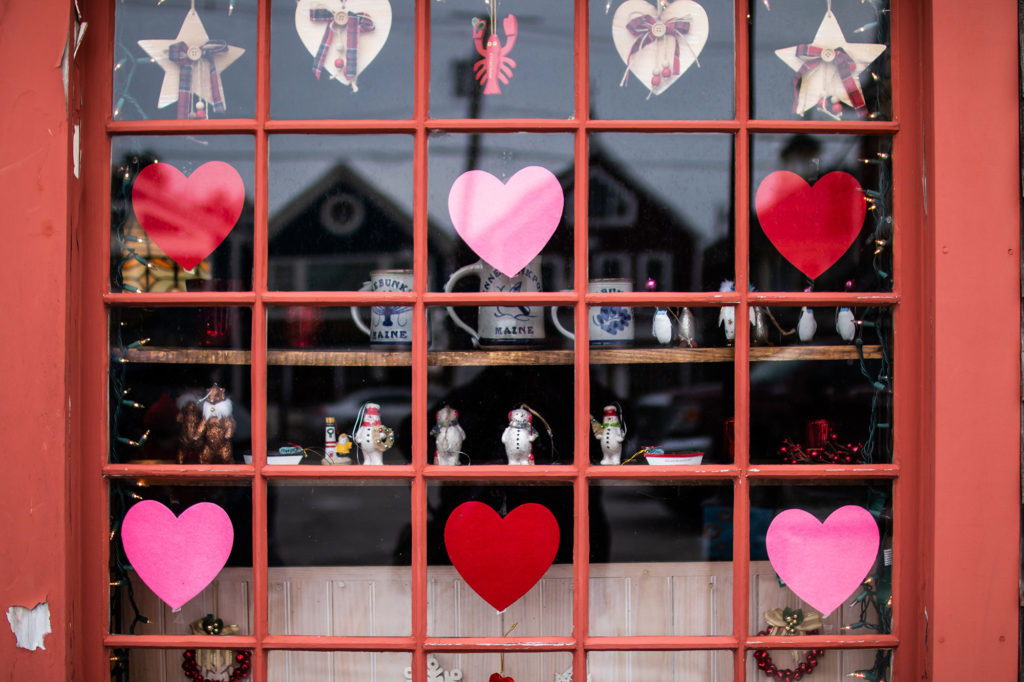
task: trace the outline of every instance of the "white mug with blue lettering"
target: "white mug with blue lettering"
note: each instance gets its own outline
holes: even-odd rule
[[[589,340],[591,345],[628,345],[634,341],[634,323],[632,307],[599,305],[590,307],[588,311],[588,320]],[[609,278],[589,280],[588,293],[620,293],[633,291],[631,279]],[[561,334],[571,339],[575,338],[573,333],[561,325],[558,316],[559,307],[553,307],[551,311],[552,321]]]
[[[369,337],[372,345],[378,347],[407,347],[411,345],[412,335],[413,307],[409,305],[390,306],[374,305],[371,309],[370,327],[366,326],[360,315],[360,307],[354,306],[350,308],[356,326]],[[413,292],[413,271],[406,269],[384,269],[371,271],[370,280],[364,283],[359,291],[390,292]]]
[[[543,311],[542,306],[522,306],[512,303],[495,306],[480,306],[478,316],[478,329],[474,329],[463,321],[451,306],[446,310],[455,324],[472,336],[474,345],[491,347],[506,346],[525,346],[536,345],[545,339]],[[482,260],[463,267],[454,272],[445,284],[444,291],[450,293],[459,280],[467,276],[476,276],[480,279],[479,292],[484,293],[532,293],[542,291],[540,263],[540,256],[537,256],[513,277],[509,277]]]

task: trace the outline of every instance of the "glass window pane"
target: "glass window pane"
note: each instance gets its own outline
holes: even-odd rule
[[[589,272],[591,278],[626,277],[640,291],[651,279],[657,291],[717,291],[723,279],[734,279],[732,170],[733,166],[732,136],[721,134],[672,134],[598,133],[590,136],[589,161]]]
[[[800,665],[808,666],[813,659],[813,679],[844,679],[856,678],[870,680],[891,680],[893,652],[887,649],[819,649],[820,655],[812,653],[812,650],[795,650],[773,649],[771,650],[754,650],[748,658],[746,667],[748,679],[765,679],[765,668],[772,666],[781,671],[800,669]],[[805,673],[802,678],[807,678],[811,673]],[[759,652],[767,652],[767,657]]]
[[[381,336],[389,329],[400,329],[411,336],[411,313],[371,307],[272,307],[268,311],[267,429],[269,463],[350,464],[402,464],[410,462],[411,406],[411,375],[408,339],[402,344],[372,344],[366,334],[376,329]],[[336,455],[325,460],[327,428],[334,427]],[[371,327],[361,330],[355,320],[368,321]],[[391,327],[384,326],[390,316]]]
[[[216,650],[212,649],[204,650],[122,648],[111,651],[111,682],[124,682],[128,680],[169,680],[188,679],[183,676],[183,667],[190,660],[196,663],[199,673],[208,679],[212,676],[223,675],[223,679],[229,679],[231,673],[237,670],[246,670],[248,675],[245,679],[252,679],[252,651],[242,649]]]
[[[109,508],[111,524],[110,547],[110,632],[115,634],[158,635],[194,635],[191,625],[208,614],[214,614],[225,626],[238,625],[237,634],[252,634],[252,496],[249,482],[212,481],[185,485],[170,485],[139,479],[118,479],[109,483]],[[233,528],[234,538],[226,564],[211,582],[176,611],[144,583],[126,555],[122,541],[122,523],[131,508],[144,500],[160,502],[177,517],[197,503],[214,503],[226,512]],[[174,666],[180,671],[181,659]],[[197,544],[194,551],[204,551]]]
[[[299,0],[295,2],[277,2],[272,7],[271,27],[272,55],[271,61],[270,116],[275,119],[409,119],[413,112],[414,19],[415,3],[368,0],[348,3]],[[358,17],[358,28],[349,31],[349,18]],[[327,45],[321,59],[317,59],[322,45]]]
[[[595,636],[675,635],[680,636],[723,635],[732,632],[732,487],[728,484],[695,485],[661,481],[646,483],[607,481],[590,487],[590,633]]]
[[[691,651],[651,652],[635,651],[595,651],[587,653],[588,671],[593,680],[656,680],[668,682],[729,682],[733,680],[733,656],[731,651]],[[751,675],[748,679],[757,679]]]
[[[654,4],[638,0],[591,0],[589,10],[590,18],[589,45],[591,117],[600,119],[683,120],[729,119],[734,115],[734,21],[733,2],[685,2],[661,3],[667,6],[659,13],[654,10]]]
[[[766,613],[778,608],[801,609],[805,617],[813,612],[821,616],[820,635],[856,635],[869,636],[892,633],[893,485],[891,481],[829,481],[822,479],[814,482],[761,482],[751,487],[750,506],[751,567],[750,572],[750,634],[754,635],[767,629]],[[784,585],[768,560],[766,540],[771,522],[785,510],[803,510],[823,525],[836,510],[848,505],[860,506],[862,514],[869,514],[878,526],[879,546],[861,584],[855,586],[834,611],[823,614],[800,598],[795,592],[801,588]],[[826,575],[837,569],[833,555],[810,557]],[[854,562],[858,557],[852,554],[844,558]],[[852,524],[843,524],[843,529],[851,528]]]
[[[500,673],[501,679],[551,681],[560,682],[567,671],[571,673],[572,654],[564,652],[546,652],[542,653],[524,652],[508,652],[501,654],[497,653],[451,654],[440,653],[436,657],[441,668],[445,673],[457,670],[463,674],[461,678],[451,676],[451,680],[490,680],[495,673]],[[520,626],[511,632],[510,637],[516,637],[520,631]]]
[[[503,484],[480,482],[476,483],[441,483],[428,485],[428,511],[427,546],[428,636],[447,637],[502,637],[516,622],[515,636],[569,636],[572,631],[573,586],[572,573],[573,524],[573,496],[571,486],[564,484]],[[498,611],[469,586],[452,564],[446,547],[445,528],[452,513],[462,504],[471,501],[483,503],[503,517],[525,504],[540,504],[553,515],[559,531],[559,540],[554,562],[532,588],[502,611]],[[500,575],[491,572],[492,577],[500,579]]]
[[[619,422],[624,430],[621,434],[597,432],[591,440],[591,462],[614,464],[616,446],[621,446],[620,463],[657,464],[672,456],[688,458],[678,461],[692,464],[732,462],[733,456],[729,428],[733,415],[733,353],[718,325],[721,314],[720,308],[595,307],[590,308],[590,378],[591,414],[597,422]],[[598,325],[609,326],[625,315],[630,315],[636,338],[619,346],[607,342],[609,334]]]
[[[751,349],[750,384],[750,458],[753,463],[795,463],[852,464],[892,462],[893,423],[892,366],[892,314],[889,309],[845,308],[763,308],[789,331],[802,327],[808,329],[808,316],[815,316],[818,331],[813,342],[801,343],[797,338],[799,331],[783,338],[785,346],[759,346]],[[851,343],[840,338],[836,328],[849,325],[849,316],[862,343]]]
[[[460,0],[431,4],[431,40],[430,113],[433,118],[571,118],[574,110],[574,14],[573,3],[542,0],[490,0]],[[492,35],[492,27],[497,27],[496,35]],[[496,22],[490,15],[493,7]]]
[[[750,284],[756,290],[769,291],[892,291],[893,283],[893,180],[891,158],[891,138],[882,136],[812,135],[802,134],[758,134],[752,136],[750,258]]]
[[[201,464],[240,464],[251,452],[250,393],[250,354],[251,312],[248,308],[232,307],[172,308],[113,308],[110,313],[110,462],[126,463]]]
[[[238,291],[252,289],[254,200],[253,138],[246,136],[127,136],[113,138],[111,153],[112,174],[111,237],[111,291],[118,292]]]
[[[397,482],[334,482],[274,481],[268,488],[268,597],[270,633],[334,636],[398,636],[411,634],[410,515],[409,484]]]
[[[445,419],[437,414],[446,407],[456,410],[463,441],[456,448],[441,439],[440,425],[427,450],[448,462],[457,460],[462,464],[570,464],[574,455],[573,414],[574,378],[572,341],[561,336],[551,322],[552,308],[541,306],[508,306],[428,308],[433,336],[432,350],[428,355],[428,421],[432,426]],[[469,328],[481,333],[476,350],[470,334],[455,326],[456,318]]]
[[[522,206],[529,205],[539,186],[557,194],[556,181],[562,190],[563,206],[560,219],[550,239],[534,246],[542,246],[536,259],[524,258],[530,270],[541,275],[521,287],[522,291],[557,291],[571,287],[573,268],[573,238],[571,188],[574,181],[573,136],[568,134],[498,133],[451,134],[431,135],[429,150],[428,249],[431,270],[429,284],[432,290],[444,289],[449,285],[456,290],[475,290],[498,293],[506,280],[468,279],[462,284],[456,283],[466,272],[460,270],[481,260],[480,251],[484,250],[478,241],[471,248],[455,229],[449,203],[452,188],[457,179],[468,170],[485,171],[505,185],[505,189],[486,189],[465,195],[457,210],[465,210],[482,205],[502,207],[498,224],[511,231],[501,234],[500,248],[512,252],[524,251],[521,226],[511,219],[523,213]],[[541,185],[523,184],[523,175],[509,188],[510,180],[524,168],[538,166],[549,171],[553,178],[540,173],[528,177],[531,181],[542,176]],[[557,217],[552,213],[544,216],[553,220]],[[486,224],[477,219],[473,224]]]
[[[751,91],[753,116],[762,119],[854,120],[870,118],[892,119],[892,88],[889,1],[834,0],[831,4],[832,16],[827,15],[825,3],[808,4],[797,0],[774,0],[770,3],[750,2],[753,14],[751,37],[752,75]],[[853,68],[856,74],[853,78],[843,81],[838,68]]]
[[[258,3],[233,0],[206,0],[199,4],[185,0],[150,2],[146,0],[125,0],[115,5],[113,119],[120,120],[229,118],[251,118],[255,117]]]
[[[411,667],[412,655],[405,652],[332,652],[310,651],[278,651],[268,651],[268,680],[308,680],[312,681],[329,680],[403,680],[405,672]]]
[[[272,290],[361,290],[377,270],[411,269],[413,244],[412,189],[412,137],[405,135],[274,135],[269,142],[269,183],[268,288]]]

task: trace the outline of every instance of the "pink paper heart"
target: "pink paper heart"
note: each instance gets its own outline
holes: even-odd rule
[[[143,168],[134,181],[132,192],[133,209],[140,224],[150,238],[173,260],[184,269],[191,270],[216,249],[234,227],[243,209],[245,197],[244,183],[237,170],[229,164],[221,161],[203,163],[188,177],[169,163],[155,163]]]
[[[178,609],[210,584],[226,563],[233,545],[233,526],[226,512],[218,505],[206,502],[196,503],[177,516],[163,504],[154,500],[144,500],[134,505],[125,516],[120,531],[126,556],[141,580],[161,599],[174,609]]]
[[[755,197],[755,206],[759,222],[768,239],[785,258],[808,277],[814,280],[839,260],[857,237],[863,225],[866,208],[865,198],[860,183],[850,174],[839,171],[830,172],[821,178],[813,187],[798,175],[789,171],[777,171],[768,175],[760,184]]]
[[[538,255],[552,236],[561,218],[564,202],[563,191],[555,175],[543,167],[529,166],[518,171],[505,183],[486,171],[474,170],[462,173],[453,184],[448,197],[449,213],[456,232],[483,260],[509,277],[513,277]]]
[[[794,593],[821,613],[823,617],[828,615],[858,588],[876,561],[879,544],[878,526],[871,514],[863,507],[848,505],[835,510],[822,524],[810,513],[800,509],[787,509],[774,518],[767,531],[766,546],[771,565],[782,580]]]

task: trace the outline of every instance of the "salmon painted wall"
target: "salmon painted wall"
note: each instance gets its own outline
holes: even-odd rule
[[[69,680],[69,589],[68,436],[69,410],[67,389],[69,241],[69,129],[61,66],[71,18],[69,0],[0,0],[0,206],[3,262],[0,272],[3,320],[0,336],[0,468],[0,609],[5,615],[11,605],[31,608],[43,601],[50,606],[52,634],[44,636],[45,651],[18,648],[6,617],[0,617],[0,677],[12,680]]]
[[[934,520],[934,536],[923,539],[922,550],[934,549],[930,561],[923,564],[927,612],[928,680],[1015,680],[1017,665],[1020,473],[1020,196],[1018,104],[1017,2],[986,2],[969,12],[956,0],[933,0],[925,17],[931,28],[931,41],[923,56],[931,71],[925,81],[928,166],[926,176],[930,263],[933,279],[933,395],[924,397],[933,410],[934,480],[924,482],[935,494],[924,514]],[[977,36],[980,44],[963,48],[967,36]]]

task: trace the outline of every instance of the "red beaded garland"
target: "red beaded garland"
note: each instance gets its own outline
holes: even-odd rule
[[[197,682],[217,682],[209,678],[205,678],[198,666],[195,660],[195,650],[190,649],[183,652],[183,656],[182,669],[186,677]],[[246,650],[237,650],[235,654],[235,659],[238,663],[237,667],[231,672],[229,678],[232,682],[236,682],[246,678],[249,674],[251,666],[251,653]]]
[[[777,453],[784,463],[791,464],[814,463],[837,464],[858,464],[862,462],[861,445],[849,443],[845,445],[838,443],[836,435],[832,434],[828,442],[822,447],[811,447],[805,448],[788,439],[784,440],[784,445],[780,446]]]
[[[337,58],[334,62],[335,67],[339,69],[343,69],[345,64],[345,62],[343,58]]]
[[[780,669],[774,664],[770,654],[767,649],[757,649],[752,652],[757,668],[763,672],[767,677],[772,677],[779,681],[800,680],[804,677],[811,674],[818,664],[818,659],[825,654],[824,649],[810,649],[806,655],[805,661],[800,663],[795,669]],[[763,630],[758,633],[758,637],[768,635],[770,630]]]
[[[669,67],[665,66],[662,70],[661,75],[666,78],[670,76],[671,75],[671,71]]]
[[[661,81],[661,77],[658,75],[654,75],[651,80],[653,86],[657,87],[656,86],[660,85]]]

